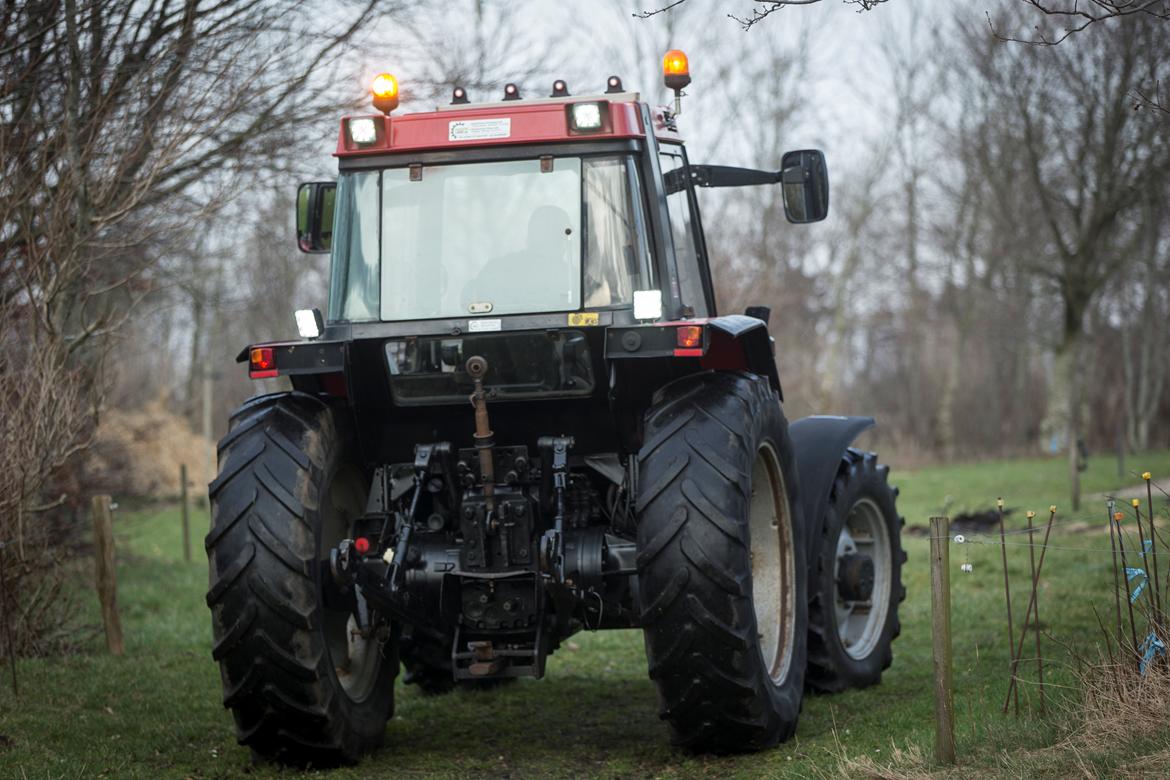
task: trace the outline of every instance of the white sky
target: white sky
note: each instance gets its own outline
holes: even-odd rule
[[[786,144],[789,149],[816,145],[826,151],[835,170],[850,169],[882,135],[882,123],[891,88],[876,47],[884,40],[910,41],[909,30],[918,17],[920,45],[934,46],[929,39],[940,26],[939,19],[960,11],[971,25],[986,25],[985,13],[1012,0],[892,0],[864,13],[840,0],[827,0],[815,6],[786,8],[746,32],[728,14],[747,15],[753,4],[747,0],[688,0],[681,9],[638,21],[632,12],[661,6],[653,0],[594,0],[568,3],[538,0],[502,4],[517,15],[511,27],[496,27],[490,0],[487,35],[502,33],[508,39],[492,41],[499,62],[493,68],[501,79],[508,79],[508,56],[521,60],[533,49],[549,45],[555,64],[535,83],[523,84],[525,95],[543,95],[554,78],[565,77],[576,94],[599,91],[609,73],[621,75],[627,88],[666,99],[659,75],[661,48],[668,43],[689,53],[694,81],[688,89],[681,126],[694,159],[715,162],[707,154],[718,151],[721,163],[774,165],[779,160],[753,160],[749,141],[756,118],[749,103],[734,118],[719,110],[716,98],[723,85],[710,70],[745,65],[773,46],[793,52],[805,41],[809,54],[809,79],[803,90],[805,115]],[[474,0],[451,0],[434,6],[413,31],[385,25],[368,33],[370,55],[360,65],[362,84],[333,85],[351,91],[363,90],[371,76],[384,70],[395,72],[408,96],[413,75],[426,71],[419,60],[440,51],[446,59],[459,46],[470,46],[474,39]],[[405,100],[399,111],[426,110],[431,102]],[[751,87],[764,91],[771,85],[761,80]],[[473,100],[495,100],[495,95],[472,95]],[[328,172],[330,145],[321,158]],[[332,134],[336,127],[331,121],[326,129]]]

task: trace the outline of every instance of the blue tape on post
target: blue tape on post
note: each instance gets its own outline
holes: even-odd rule
[[[1138,599],[1145,588],[1148,581],[1148,577],[1143,568],[1125,567],[1125,571],[1127,580],[1132,582],[1135,578],[1141,578],[1141,581],[1136,588],[1131,594],[1129,599],[1130,603],[1134,603]]]
[[[1141,644],[1138,649],[1142,655],[1142,659],[1139,665],[1140,673],[1144,675],[1150,662],[1157,656],[1166,656],[1166,646],[1152,631]]]

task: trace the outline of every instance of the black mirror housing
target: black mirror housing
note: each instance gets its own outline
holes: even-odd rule
[[[780,175],[786,219],[793,224],[800,224],[822,221],[827,215],[829,202],[829,188],[825,155],[819,150],[799,150],[784,153]]]
[[[304,253],[328,253],[331,248],[336,188],[335,181],[301,183],[298,189],[296,205],[296,224],[298,248]]]

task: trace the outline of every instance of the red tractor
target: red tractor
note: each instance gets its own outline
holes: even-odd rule
[[[641,628],[663,716],[676,742],[699,751],[743,751],[770,747],[793,735],[806,689],[832,691],[878,683],[897,635],[903,553],[894,491],[875,455],[850,446],[872,418],[811,417],[788,424],[765,305],[737,314],[718,313],[696,194],[699,187],[780,185],[789,222],[808,224],[827,215],[828,185],[824,156],[814,149],[788,152],[777,171],[690,164],[677,127],[678,93],[690,80],[685,56],[676,50],[663,61],[675,106],[653,108],[611,76],[603,94],[576,97],[558,80],[547,98],[527,99],[510,83],[501,102],[474,104],[460,87],[440,110],[399,115],[397,82],[385,74],[374,82],[374,104],[382,113],[341,119],[338,181],[302,184],[297,201],[298,243],[306,252],[332,252],[328,311],[297,311],[301,341],[253,344],[239,354],[253,378],[288,377],[292,390],[251,398],[235,414],[219,448],[219,476],[209,485],[214,521],[207,539],[214,649],[240,740],[258,756],[292,764],[353,762],[383,740],[399,668],[426,693],[543,675],[548,654],[580,630]]]

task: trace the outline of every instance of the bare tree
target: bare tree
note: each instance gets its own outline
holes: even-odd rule
[[[1143,204],[1144,220],[1129,278],[1124,280],[1114,305],[1127,322],[1122,329],[1121,348],[1126,437],[1129,447],[1140,452],[1149,448],[1151,430],[1164,390],[1167,371],[1166,349],[1168,344],[1166,324],[1170,317],[1170,240],[1164,220],[1167,204],[1166,195],[1155,191],[1149,193]]]
[[[232,193],[245,174],[254,179],[295,162],[272,154],[274,148],[294,146],[307,124],[343,101],[314,87],[317,77],[338,73],[339,62],[364,24],[388,9],[374,2],[265,4],[247,0],[187,0],[177,3],[122,3],[109,0],[43,0],[2,6],[0,31],[0,313],[19,330],[0,341],[0,382],[6,387],[2,470],[16,485],[4,485],[0,519],[0,541],[13,541],[22,565],[30,551],[28,513],[61,503],[60,484],[49,482],[87,442],[105,396],[108,346],[153,284],[152,270],[166,247],[206,228],[206,217]]]
[[[1026,193],[1041,243],[1019,261],[1060,303],[1055,342],[1056,374],[1050,386],[1045,438],[1063,438],[1069,454],[1071,497],[1074,508],[1079,504],[1078,448],[1084,429],[1086,375],[1083,350],[1087,312],[1103,289],[1131,258],[1140,234],[1142,194],[1157,188],[1170,172],[1170,148],[1161,125],[1134,111],[1126,94],[1149,70],[1144,58],[1161,33],[1154,23],[1133,23],[1117,29],[1113,35],[1084,37],[1075,48],[998,47],[993,58],[981,60],[987,92],[984,104],[1002,128],[1002,141],[987,161],[983,177],[1002,182],[999,187]],[[982,50],[982,43],[973,41],[974,50]]]
[[[744,15],[728,14],[729,18],[734,19],[746,31],[772,14],[785,8],[795,6],[807,6],[819,3],[823,0],[758,0],[753,3],[749,14]],[[634,14],[635,17],[645,19],[674,9],[684,4],[688,0],[677,0],[655,9],[644,10]],[[841,0],[844,4],[855,6],[858,12],[869,11],[889,0]]]
[[[1056,23],[1058,29],[1051,32],[1035,24],[1035,34],[1030,38],[1015,37],[1000,32],[988,13],[988,23],[996,37],[1003,40],[1037,45],[1054,46],[1096,24],[1131,17],[1170,21],[1170,3],[1166,0],[1018,0]]]
[[[524,88],[543,90],[548,85],[531,83],[537,75],[548,73],[561,65],[559,40],[530,25],[526,13],[532,5],[528,2],[506,2],[502,0],[458,0],[449,4],[449,13],[440,15],[427,8],[405,16],[403,23],[410,32],[408,47],[418,69],[410,87],[418,97],[446,103],[456,86],[464,87],[472,101],[485,102],[500,99],[505,83],[516,83],[524,93]],[[467,24],[450,24],[450,13],[469,20]],[[530,90],[524,97],[534,97]]]

